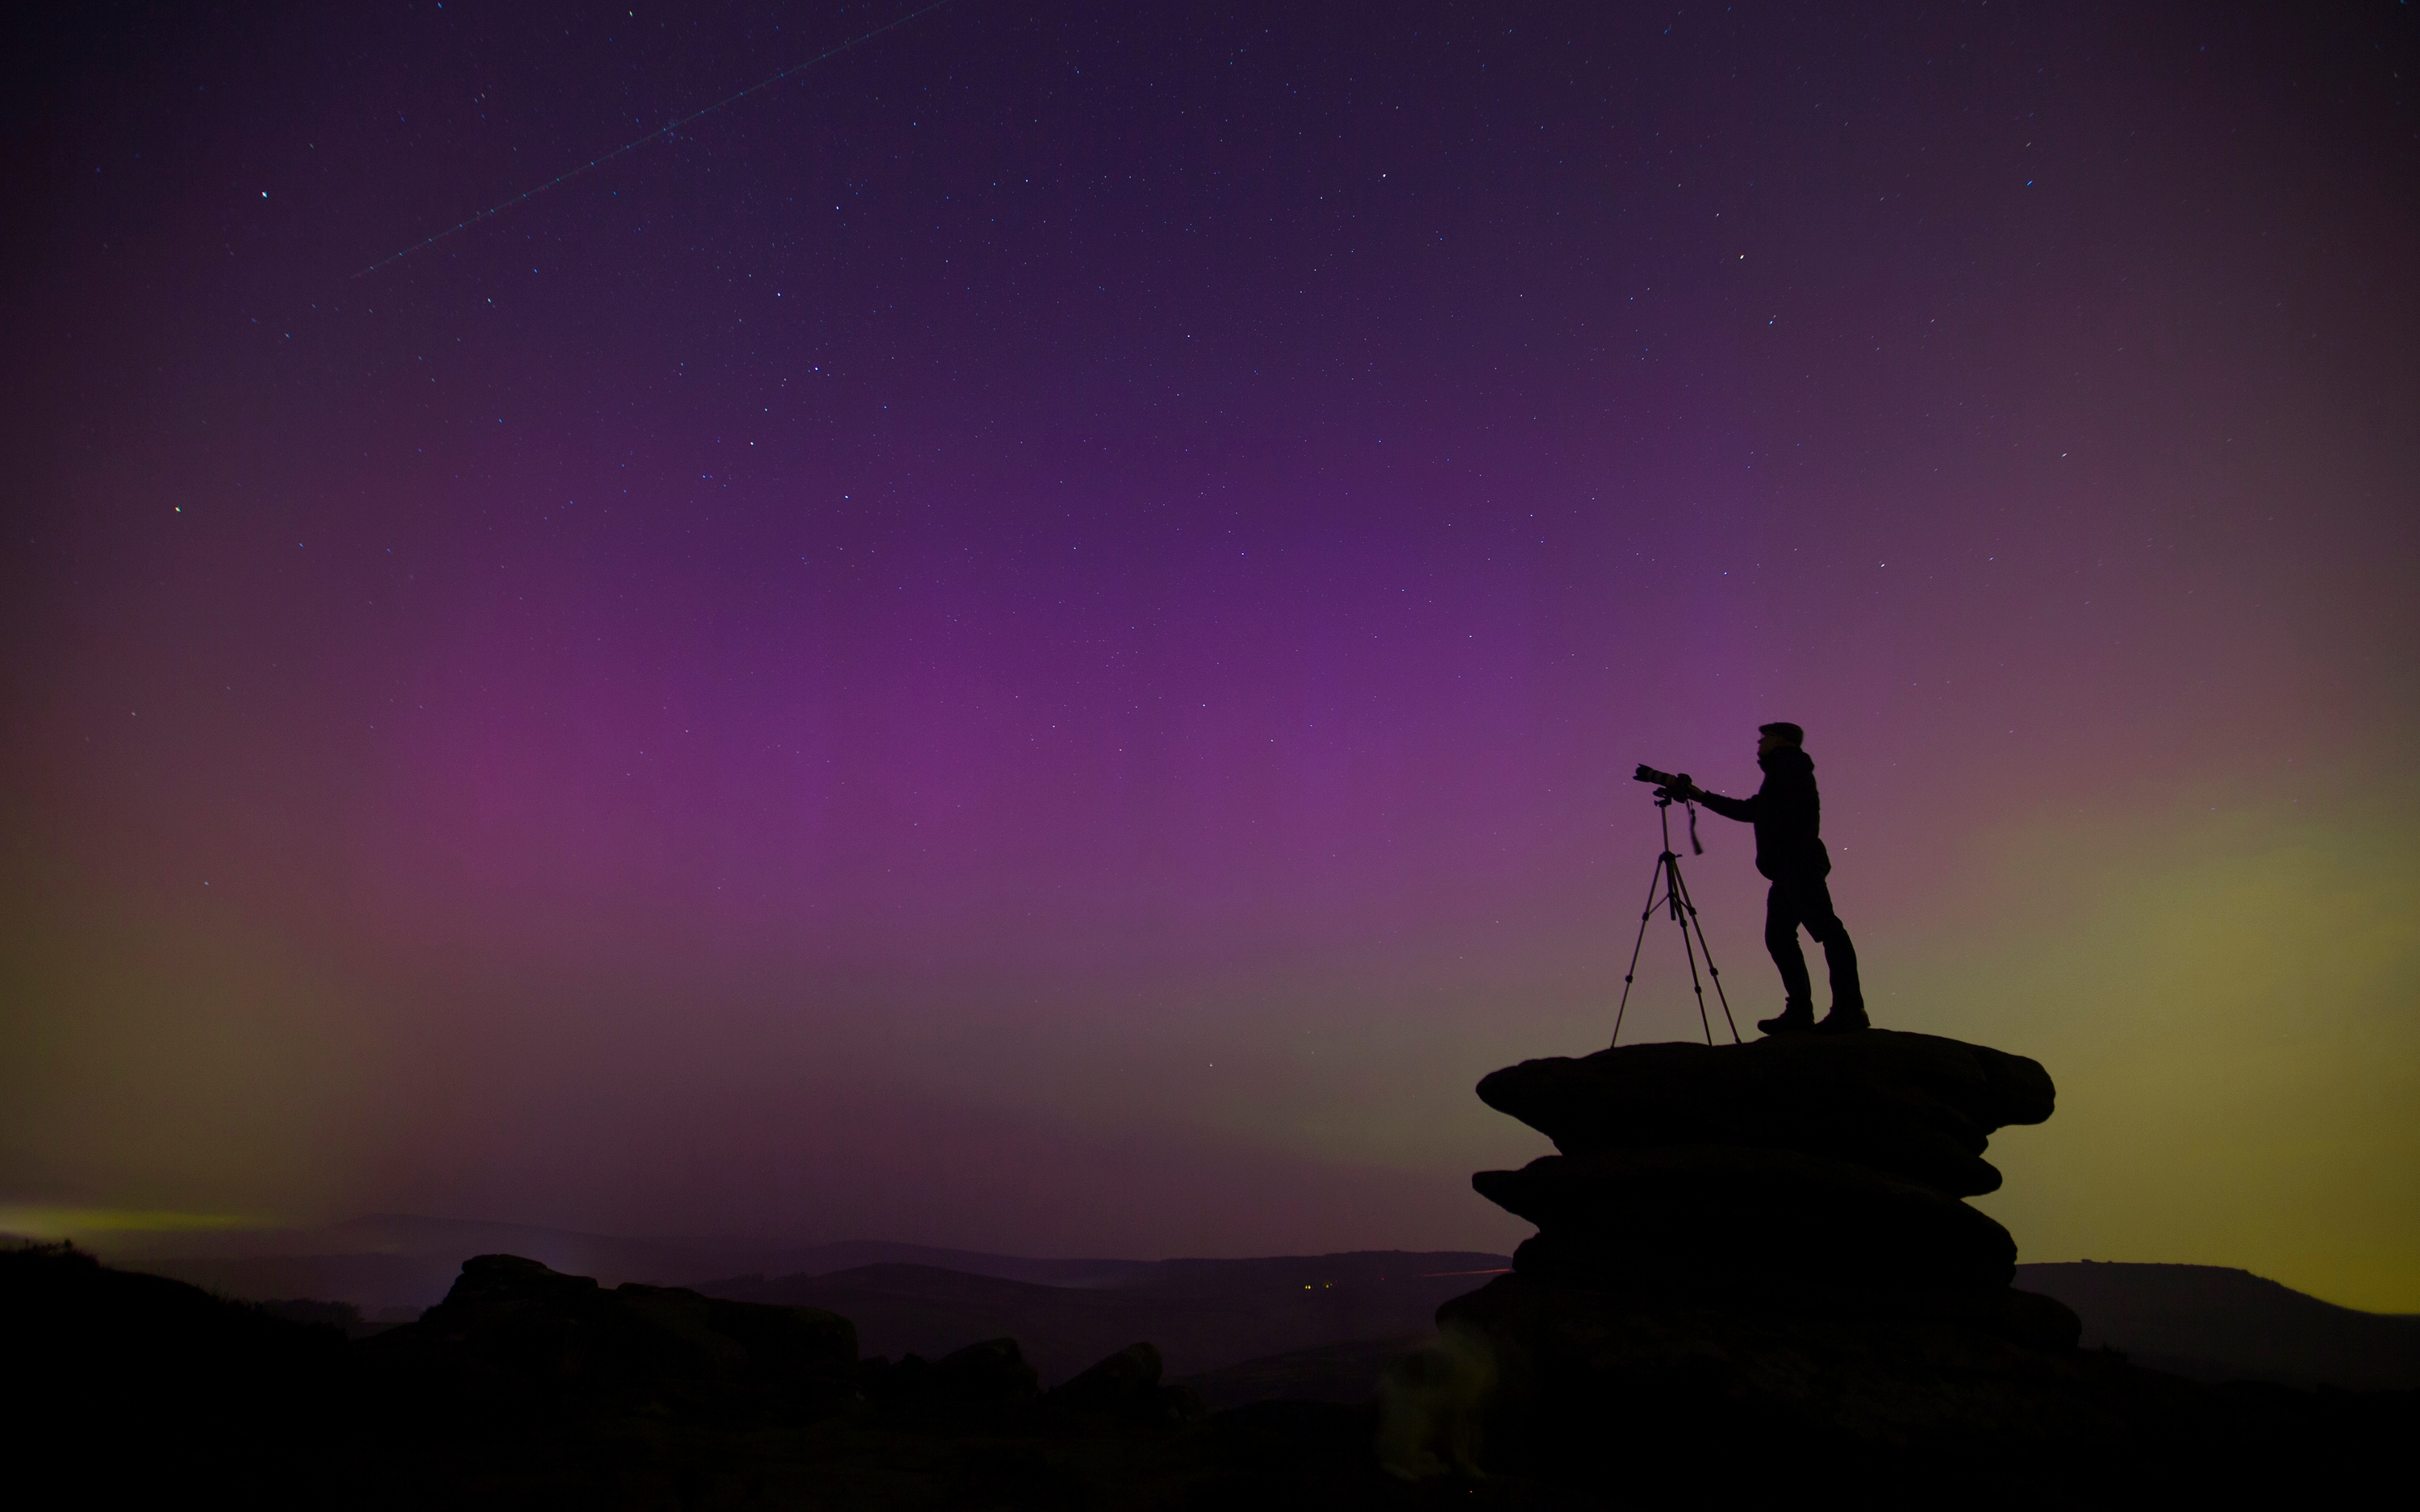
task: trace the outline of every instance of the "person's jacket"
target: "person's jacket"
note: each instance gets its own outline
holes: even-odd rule
[[[1754,825],[1757,870],[1774,881],[1795,881],[1826,877],[1832,866],[1820,835],[1820,800],[1811,761],[1801,749],[1784,745],[1759,758],[1759,765],[1767,775],[1757,795],[1742,800],[1699,790],[1697,799],[1717,814]]]

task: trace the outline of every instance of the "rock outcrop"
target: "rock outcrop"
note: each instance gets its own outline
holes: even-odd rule
[[[1044,1399],[1052,1405],[1083,1413],[1099,1414],[1140,1424],[1175,1424],[1200,1417],[1205,1410],[1198,1395],[1187,1386],[1161,1384],[1163,1364],[1159,1350],[1148,1342],[1140,1342],[1111,1354],[1048,1392]]]
[[[2038,1123],[2052,1115],[2055,1089],[2036,1061],[1938,1037],[1875,1030],[1842,1036],[1792,1035],[1730,1046],[1675,1043],[1623,1046],[1583,1057],[1533,1060],[1492,1073],[1479,1084],[1481,1099],[1545,1133],[1562,1150],[1515,1172],[1479,1172],[1477,1190],[1541,1228],[1515,1255],[1515,1273],[1571,1284],[1710,1297],[1970,1292],[2007,1288],[2014,1273],[2016,1243],[1996,1222],[1959,1199],[1997,1189],[2002,1178],[1982,1157],[1990,1134],[2006,1125]]]
[[[1540,1228],[1515,1254],[1513,1272],[1439,1308],[1440,1328],[1485,1360],[1494,1382],[1477,1413],[1481,1464],[1598,1492],[1639,1485],[1640,1462],[1682,1464],[1706,1487],[1784,1480],[1822,1463],[1857,1473],[2055,1443],[2071,1448],[2115,1443],[2164,1410],[2107,1359],[2077,1355],[2078,1319],[2058,1302],[2010,1290],[2017,1244],[2003,1226],[1962,1199],[1998,1189],[2002,1176],[1982,1157],[1995,1130],[2049,1119],[2055,1091],[2041,1065],[2024,1057],[1933,1036],[1874,1030],[1846,1035],[1775,1037],[1742,1045],[1647,1044],[1519,1064],[1485,1077],[1479,1096],[1550,1136],[1561,1153],[1473,1178],[1477,1191]]]
[[[689,1289],[629,1283],[609,1289],[589,1277],[556,1273],[534,1258],[489,1254],[467,1260],[446,1299],[413,1323],[366,1341],[378,1354],[473,1373],[497,1386],[516,1392],[628,1387],[652,1390],[672,1382],[724,1383],[818,1395],[848,1389],[858,1364],[855,1328],[846,1319],[811,1307],[768,1305],[721,1300]]]

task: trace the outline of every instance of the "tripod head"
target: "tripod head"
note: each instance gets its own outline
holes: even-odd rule
[[[1698,839],[1694,797],[1697,790],[1688,774],[1674,774],[1664,772],[1642,764],[1637,766],[1633,775],[1634,780],[1658,784],[1653,790],[1653,797],[1658,810],[1667,810],[1673,801],[1682,801],[1688,811],[1692,854],[1702,855],[1702,847]],[[1668,812],[1665,816],[1665,850],[1669,851]]]
[[[1671,774],[1639,764],[1633,773],[1634,780],[1658,784],[1654,791],[1654,797],[1660,805],[1667,805],[1676,798],[1687,803],[1696,790],[1688,774]]]

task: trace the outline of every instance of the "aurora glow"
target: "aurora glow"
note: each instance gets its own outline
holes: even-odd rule
[[[890,17],[862,8],[448,5],[250,20],[75,12],[25,56],[11,372],[0,1199],[27,1208],[330,1216],[394,1210],[629,1232],[740,1232],[1138,1256],[1511,1244],[1525,1231],[1466,1185],[1540,1144],[1470,1095],[1493,1066],[1603,1043],[1653,851],[1639,760],[1744,792],[1758,721],[1803,722],[1877,1020],[2036,1055],[2061,1081],[2060,1115],[1994,1144],[2024,1257],[2236,1263],[2343,1304],[2420,1311],[2420,811],[2410,793],[2418,424],[2413,17],[2391,5],[2266,15],[2001,5],[1866,10],[1853,26],[1801,8],[1254,7],[1215,16],[963,0],[362,280],[377,257]],[[1713,825],[1689,874],[1742,1021],[1776,1007],[1745,831]],[[1678,957],[1649,942],[1635,1032],[1695,1034]]]

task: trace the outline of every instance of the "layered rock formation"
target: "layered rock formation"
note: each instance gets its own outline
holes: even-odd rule
[[[2050,1078],[2036,1061],[1937,1037],[1878,1030],[1845,1036],[1792,1035],[1730,1046],[1679,1043],[1623,1046],[1581,1058],[1535,1059],[1493,1073],[1479,1084],[1481,1099],[1548,1134],[1561,1150],[1515,1172],[1480,1172],[1478,1191],[1541,1228],[1515,1255],[1516,1273],[1585,1286],[1730,1298],[1811,1292],[1972,1293],[2006,1288],[2014,1272],[2015,1242],[2000,1225],[1959,1199],[1998,1189],[2000,1173],[1981,1158],[1993,1131],[2048,1119],[2055,1097]]]
[[[2050,1118],[2055,1092],[2043,1068],[2028,1058],[1931,1036],[1876,1030],[1840,1036],[1788,1035],[1740,1045],[1648,1044],[1511,1066],[1480,1083],[1481,1098],[1551,1136],[1560,1153],[1473,1178],[1480,1193],[1538,1226],[1507,1275],[1438,1309],[1441,1327],[1483,1357],[1493,1381],[1479,1409],[1482,1464],[1596,1490],[1637,1487],[1651,1466],[1668,1463],[1710,1485],[1786,1480],[1824,1461],[1863,1473],[2019,1445],[2106,1443],[2133,1431],[2149,1397],[2072,1350],[2081,1325],[2059,1303],[2010,1290],[2017,1246],[2006,1228],[1962,1199],[1998,1189],[2001,1174],[1982,1158],[1993,1132]]]

